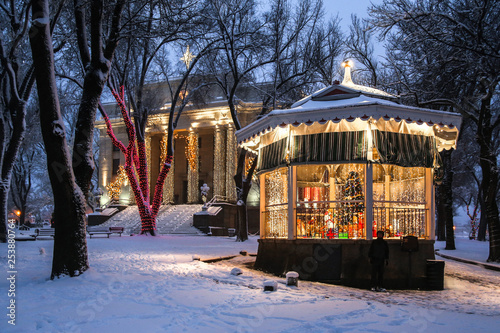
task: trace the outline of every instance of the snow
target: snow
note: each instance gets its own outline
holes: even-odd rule
[[[233,259],[210,264],[192,259],[198,255],[202,259],[237,255],[241,250],[253,254],[257,252],[257,237],[252,237],[246,242],[235,242],[235,238],[169,235],[156,237],[146,236],[99,238],[87,239],[91,268],[79,277],[50,280],[53,240],[16,241],[16,327],[7,323],[7,291],[10,285],[6,277],[0,280],[0,308],[4,309],[0,321],[0,332],[277,332],[470,332],[497,332],[500,313],[500,273],[472,265],[446,260],[445,291],[391,291],[384,293],[305,281],[301,281],[298,288],[285,286],[285,279],[249,269],[246,264],[256,258],[251,256],[238,256]],[[482,242],[459,240],[457,254],[477,252],[478,258],[488,257]],[[265,280],[277,281],[280,287],[273,293],[262,291]],[[0,244],[0,260],[7,263],[7,244]],[[236,276],[230,273],[236,266],[244,273]],[[4,277],[8,268],[4,265]]]
[[[500,269],[500,263],[490,263],[486,261],[488,257],[489,249],[489,242],[482,242],[468,239],[464,238],[456,238],[455,241],[456,250],[445,250],[446,245],[446,241],[440,241],[435,243],[435,249],[439,249],[439,253],[455,257],[461,258],[499,267]]]

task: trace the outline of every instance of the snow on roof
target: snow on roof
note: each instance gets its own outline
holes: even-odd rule
[[[314,110],[321,110],[351,107],[373,105],[384,105],[400,107],[405,107],[394,102],[381,99],[375,98],[360,94],[359,96],[347,99],[340,99],[323,101],[313,100],[311,99],[300,104],[301,105],[294,106],[296,103],[289,109],[276,109],[270,112],[269,115],[276,114],[284,114],[289,113],[304,112]]]
[[[297,126],[303,123],[309,125],[315,123],[338,122],[342,120],[351,121],[358,119],[366,121],[370,119],[383,119],[387,121],[392,120],[399,123],[404,120],[407,123],[415,123],[419,125],[426,123],[429,126],[439,125],[442,128],[446,126],[450,129],[459,127],[461,123],[461,116],[455,113],[426,109],[403,105],[383,99],[367,96],[363,94],[359,94],[359,96],[350,98],[330,100],[308,100],[300,105],[290,109],[274,110],[264,117],[252,123],[240,130],[236,133],[238,142],[246,141],[252,137],[258,136],[279,126],[283,127],[289,124]]]

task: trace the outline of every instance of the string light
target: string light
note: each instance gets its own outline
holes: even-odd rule
[[[373,233],[376,234],[377,229],[385,232],[387,237],[399,237],[409,235],[420,237],[425,237],[425,168],[419,167],[408,167],[390,166],[386,165],[384,166],[377,166],[373,169],[380,174],[379,180],[374,182],[374,187],[373,187],[375,207],[374,212],[374,224]]]
[[[237,194],[236,193],[236,188],[234,180],[234,175],[236,174],[237,162],[237,157],[236,155],[237,151],[236,146],[237,142],[236,141],[235,130],[233,126],[229,125],[227,129],[227,133],[226,160],[226,196],[229,201],[236,201]]]
[[[188,161],[190,168],[192,171],[196,171],[198,166],[198,136],[194,132],[190,132],[186,139],[187,144],[185,149],[186,157]]]
[[[127,178],[126,173],[124,167],[120,164],[115,181],[111,182],[107,185],[106,184],[106,188],[108,192],[108,197],[112,199],[113,200],[118,200],[121,192],[122,187],[125,182]]]
[[[113,90],[112,93],[120,108],[123,120],[127,128],[128,142],[127,146],[117,139],[113,131],[108,115],[100,108],[101,114],[107,127],[107,133],[114,145],[120,149],[125,155],[125,164],[124,168],[130,183],[131,188],[134,194],[141,218],[141,233],[145,233],[156,234],[156,219],[162,200],[164,182],[166,177],[170,170],[173,157],[168,155],[165,159],[156,182],[153,198],[153,203],[151,204],[149,198],[149,182],[147,162],[147,151],[145,142],[136,141],[136,134],[134,125],[128,112],[124,98],[125,95],[123,85],[119,93]]]
[[[223,132],[220,126],[216,126],[214,140],[214,177],[213,184],[214,188],[213,193],[215,195],[225,196],[225,185],[226,181],[225,176],[225,171],[226,167],[225,158],[224,139]]]
[[[265,188],[266,218],[266,238],[288,238],[288,213],[287,204],[288,182],[287,169],[278,169],[271,172],[265,176]]]
[[[174,166],[174,162],[172,161],[170,170],[165,182],[163,189],[163,194],[164,202],[170,203],[174,203],[174,173],[175,175]],[[168,136],[166,132],[161,139],[160,146],[160,169],[163,162],[167,157]]]
[[[191,131],[186,139],[187,142],[186,153],[189,166],[188,171],[188,203],[193,203],[198,202],[198,196],[199,192],[198,185],[199,180],[198,165],[199,160],[198,141],[198,134]]]
[[[248,175],[248,173],[252,165],[253,164],[256,157],[251,155],[247,154],[245,158],[245,177],[249,176]]]

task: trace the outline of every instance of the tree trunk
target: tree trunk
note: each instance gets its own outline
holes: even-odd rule
[[[245,175],[245,160],[247,151],[245,149],[241,149],[239,155],[237,167],[237,172],[234,178],[237,191],[237,241],[244,241],[248,239],[248,223],[247,204],[248,195],[252,185],[251,180],[257,164],[257,159],[255,159],[250,167],[246,176]]]
[[[444,191],[442,185],[438,185],[440,186],[437,186],[436,195],[436,199],[435,197],[436,204],[437,222],[436,226],[437,228],[436,232],[437,240],[440,241],[445,241],[446,239],[445,219],[444,206],[444,200],[443,195],[444,197]]]
[[[0,184],[0,214],[2,214],[2,223],[0,223],[0,242],[5,243],[7,242],[8,231],[8,196],[10,185],[10,179],[8,182],[2,181]]]
[[[446,250],[456,250],[455,243],[453,213],[453,191],[452,187],[453,179],[453,172],[451,160],[451,157],[453,150],[445,150],[441,152],[444,169],[444,176],[442,185],[440,185],[442,195],[440,199],[440,203],[442,207],[442,211],[443,215],[442,218],[444,222],[446,230]]]
[[[7,242],[8,205],[8,199],[11,186],[12,173],[19,151],[21,145],[25,135],[26,125],[25,119],[26,115],[26,104],[22,101],[15,102],[11,102],[9,107],[14,108],[16,116],[10,125],[12,128],[12,134],[9,141],[6,132],[6,124],[4,120],[0,120],[0,133],[2,142],[0,146],[1,154],[1,162],[0,208],[2,211],[2,220],[0,223],[0,242],[4,243]]]
[[[494,137],[495,128],[493,116],[491,110],[491,100],[497,84],[492,84],[488,88],[484,82],[481,82],[482,86],[480,91],[484,96],[481,101],[480,117],[478,122],[477,141],[480,147],[480,165],[482,172],[482,182],[481,186],[484,205],[481,215],[484,214],[487,222],[490,241],[488,262],[500,262],[500,222],[497,202],[498,184],[499,179],[497,158],[496,151],[496,143]]]
[[[72,161],[73,170],[76,177],[76,182],[81,189],[85,197],[88,198],[91,180],[95,167],[93,156],[93,148],[94,126],[96,112],[100,98],[106,82],[108,72],[103,72],[100,68],[96,68],[91,63],[91,67],[85,75],[82,98],[79,109],[75,132]],[[105,63],[101,66],[106,68]]]
[[[30,31],[30,41],[34,63],[40,110],[40,116],[41,130],[46,152],[48,172],[53,192],[54,202],[54,218],[55,230],[53,260],[51,279],[63,275],[78,276],[88,269],[87,247],[85,229],[85,198],[76,183],[71,164],[71,158],[65,134],[64,121],[61,115],[55,76],[53,49],[49,23],[49,8],[47,0],[33,0],[32,5],[32,16],[33,24]]]
[[[480,241],[486,241],[486,235],[487,225],[488,225],[485,212],[486,212],[486,207],[483,201],[481,199],[480,204],[481,211],[480,216],[480,220],[478,228],[477,240]]]
[[[480,164],[482,171],[482,188],[484,203],[484,207],[482,207],[481,217],[485,219],[488,228],[490,247],[489,256],[487,261],[492,262],[500,262],[500,224],[498,207],[496,199],[497,188],[498,180],[497,157],[490,148],[489,146],[493,145],[486,137],[492,130],[483,130],[484,136],[482,142],[490,142],[490,145],[481,144],[480,157]]]

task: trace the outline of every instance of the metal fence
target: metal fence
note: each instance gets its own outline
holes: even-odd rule
[[[384,231],[387,238],[393,238],[411,235],[421,238],[426,236],[426,216],[427,212],[426,208],[403,207],[373,207],[373,221],[371,230],[366,230],[364,206],[359,202],[324,202],[303,204],[296,208],[296,234],[298,239],[366,239],[368,233],[372,233],[375,239],[377,231]],[[288,213],[287,204],[282,205],[267,206],[268,210],[264,211],[265,238],[288,238]]]
[[[422,208],[394,207],[373,207],[373,229],[374,237],[376,237],[376,231],[380,230],[385,232],[385,237],[399,237],[411,235],[418,237],[424,237],[425,233],[426,209]]]
[[[365,230],[364,207],[362,201],[351,201],[347,202],[325,203],[315,204],[311,204],[311,207],[296,207],[297,233],[297,238],[328,239],[359,239],[365,237]]]

